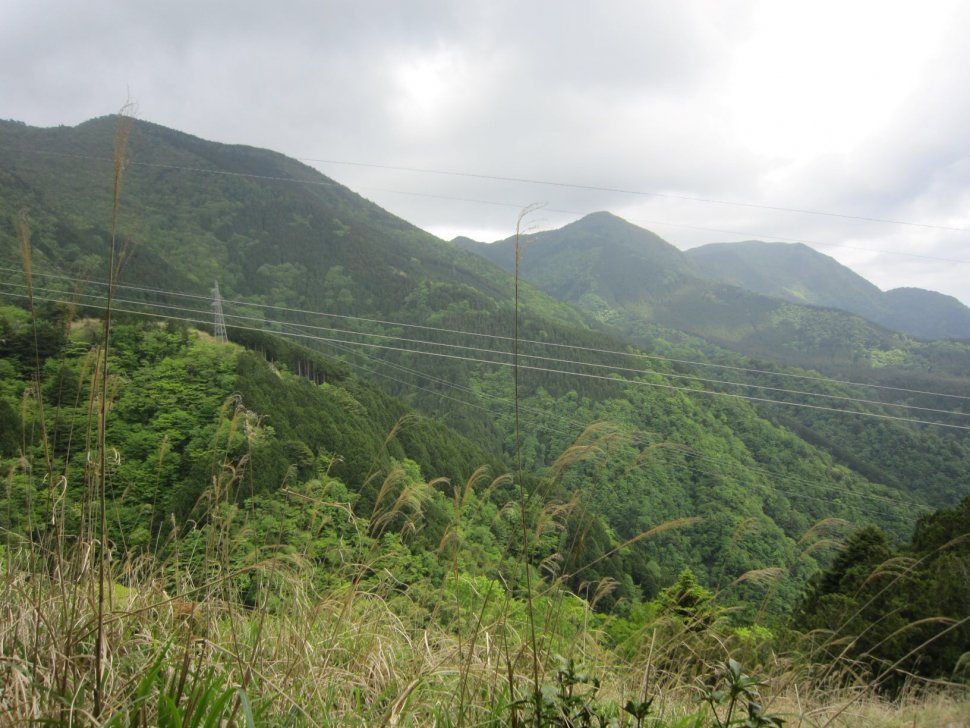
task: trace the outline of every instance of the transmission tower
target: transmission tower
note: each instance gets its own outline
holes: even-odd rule
[[[214,316],[214,335],[217,340],[223,343],[228,342],[225,320],[222,305],[222,300],[217,280],[212,290],[213,300],[211,305]]]

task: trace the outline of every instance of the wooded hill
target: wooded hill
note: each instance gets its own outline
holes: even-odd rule
[[[887,328],[891,322],[906,316],[922,339],[970,337],[970,310],[956,300],[930,291],[916,292],[906,315],[901,310],[906,289],[883,293],[873,285],[830,258],[803,246],[760,243],[715,244],[682,252],[658,236],[606,212],[593,213],[562,228],[532,234],[522,239],[521,276],[544,290],[649,343],[649,333],[638,336],[638,328],[650,323],[693,334],[744,354],[833,372],[864,371],[890,366],[966,377],[970,347],[957,341],[925,341],[898,332],[911,330],[908,325]],[[514,267],[514,238],[489,244],[459,238],[457,245],[488,258],[510,272]],[[950,302],[941,318],[940,299]]]
[[[805,245],[749,241],[737,243],[718,243],[700,246],[686,251],[687,257],[709,277],[759,293],[794,302],[841,309],[891,329],[924,339],[948,338],[970,340],[970,309],[951,296],[919,288],[896,288],[885,292],[835,260]]]

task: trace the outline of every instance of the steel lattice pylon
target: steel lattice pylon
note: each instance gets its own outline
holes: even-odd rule
[[[222,300],[219,288],[218,281],[216,281],[212,290],[213,300],[211,305],[214,316],[214,335],[217,340],[224,343],[228,341],[225,320],[222,305]]]

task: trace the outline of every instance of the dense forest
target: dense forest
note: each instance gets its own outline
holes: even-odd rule
[[[774,323],[755,338],[705,337],[706,328],[642,316],[632,301],[536,284],[565,299],[558,301],[474,254],[411,227],[301,164],[262,150],[218,145],[142,122],[118,136],[114,118],[42,131],[5,122],[1,149],[0,464],[6,484],[0,502],[6,596],[19,612],[8,611],[11,657],[26,661],[24,714],[55,721],[73,692],[94,700],[91,714],[141,726],[164,713],[219,720],[216,701],[235,706],[229,721],[251,721],[250,692],[269,723],[289,710],[273,696],[274,681],[325,681],[336,723],[356,713],[363,724],[388,721],[413,691],[423,696],[410,721],[552,725],[671,724],[678,710],[695,725],[734,725],[746,700],[748,725],[780,725],[758,695],[768,684],[741,672],[739,660],[772,676],[782,654],[811,685],[846,691],[863,684],[880,696],[967,682],[970,650],[966,589],[970,451],[965,414],[968,349],[964,343],[918,341],[842,313],[776,302],[752,307]],[[364,668],[344,652],[352,641],[375,660],[383,640],[404,650],[420,633],[428,644],[427,660],[453,660],[440,672],[387,655],[401,677],[339,679]],[[168,648],[129,655],[103,642],[106,610],[130,636],[152,631]],[[180,633],[219,647],[237,639],[233,660],[174,652]],[[285,651],[304,624],[329,651],[323,663]],[[620,230],[618,248],[637,249],[642,233],[594,215],[589,240]],[[699,709],[677,698],[679,687],[705,675],[712,686]],[[576,260],[556,276],[579,287],[598,269]],[[102,655],[109,653],[122,665],[110,710]],[[213,326],[211,283],[218,278],[228,343]],[[79,600],[56,595],[67,574],[89,591]],[[85,654],[97,654],[95,687],[78,671]],[[41,623],[56,657],[45,663],[36,654]],[[825,358],[829,339],[867,351]],[[673,254],[651,240],[672,262],[666,283],[688,276]],[[600,280],[598,290],[634,290],[633,278],[623,286]],[[111,153],[129,155],[132,163],[110,170]],[[644,676],[640,688],[622,681],[627,670]],[[663,285],[638,280],[656,296]]]

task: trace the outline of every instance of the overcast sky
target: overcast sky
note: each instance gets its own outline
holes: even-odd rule
[[[531,2],[498,0],[405,2],[276,2],[176,0],[0,0],[0,116],[42,126],[70,124],[117,111],[129,96],[137,105],[137,117],[218,141],[268,147],[298,158],[352,163],[313,162],[320,170],[402,217],[446,239],[461,234],[489,242],[512,234],[519,208],[538,201],[547,206],[531,219],[540,227],[558,227],[592,211],[609,210],[685,248],[709,242],[750,239],[801,240],[842,261],[884,289],[907,285],[936,289],[970,302],[970,3],[956,1],[806,1]],[[546,185],[385,168],[400,167],[558,183]],[[835,215],[789,212],[765,207],[811,210]]]

